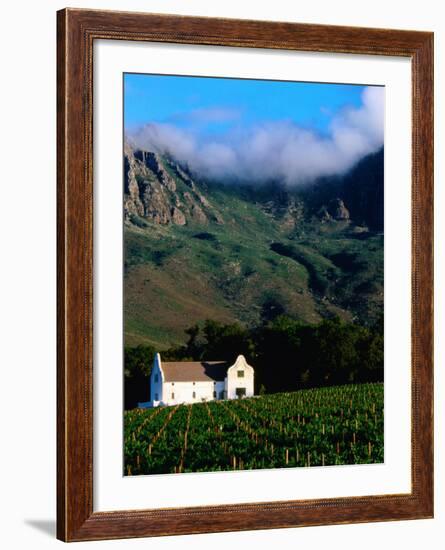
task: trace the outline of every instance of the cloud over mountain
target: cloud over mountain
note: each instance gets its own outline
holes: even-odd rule
[[[238,115],[236,111],[219,107],[195,110],[183,116],[182,121],[173,118],[167,123],[149,123],[134,131],[129,137],[136,147],[170,155],[182,164],[186,164],[193,173],[207,178],[231,181],[259,181],[278,180],[294,185],[312,181],[319,177],[344,173],[363,157],[381,148],[384,141],[384,87],[366,87],[362,95],[361,107],[347,107],[332,116],[328,132],[324,135],[310,129],[301,127],[291,120],[271,120],[244,126],[237,122]],[[234,121],[225,131],[215,133],[206,130],[206,123],[213,123]],[[188,123],[181,124],[186,118]]]

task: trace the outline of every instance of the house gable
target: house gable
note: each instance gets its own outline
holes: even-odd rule
[[[155,353],[154,362],[150,378],[150,400],[153,402],[163,402],[163,389],[165,378],[159,353]]]
[[[254,395],[254,371],[253,367],[249,365],[243,355],[239,355],[233,365],[227,370],[226,393],[227,399],[233,399],[241,397],[249,397]]]

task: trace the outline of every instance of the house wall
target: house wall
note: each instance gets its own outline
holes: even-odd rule
[[[234,365],[229,368],[227,372],[226,385],[227,399],[235,399],[238,397],[236,392],[237,388],[245,388],[245,397],[250,397],[254,395],[254,370],[245,360],[244,356],[239,355]],[[243,372],[244,376],[242,377],[238,376],[238,372]]]
[[[196,382],[164,382],[163,389],[163,404],[168,405],[174,405],[180,403],[197,403],[215,399],[214,392],[216,392],[216,399],[220,398],[220,394],[224,391],[224,382],[202,381],[198,381]]]

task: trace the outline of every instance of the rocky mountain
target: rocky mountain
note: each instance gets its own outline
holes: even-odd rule
[[[137,223],[137,218],[147,219],[159,224],[173,224],[181,226],[193,222],[204,225],[210,222],[222,223],[222,219],[218,211],[214,208],[200,191],[190,176],[176,163],[153,152],[134,150],[126,144],[124,162],[124,180],[125,184],[124,197],[124,209],[126,221]]]
[[[275,181],[259,185],[254,183],[239,185],[201,180],[166,155],[135,149],[126,144],[124,152],[125,337],[127,344],[150,343],[162,349],[185,341],[184,329],[206,319],[256,325],[283,313],[306,322],[318,322],[321,318],[335,315],[370,325],[381,315],[383,303],[383,151],[365,158],[349,173],[341,177],[323,179],[305,187],[288,187]]]
[[[329,205],[334,209],[340,207],[343,216],[349,212],[349,219],[358,225],[364,226],[376,231],[382,231],[384,219],[384,150],[382,149],[376,153],[369,155],[363,159],[350,171],[346,175],[327,178],[323,178],[299,191],[310,213],[316,213],[322,208],[326,207],[330,215],[335,218],[335,213],[330,210]]]
[[[322,222],[348,221],[377,230],[383,230],[383,149],[376,154],[368,156],[359,163],[347,174],[341,177],[324,178],[305,187],[289,188],[277,182],[259,186],[253,184],[237,188],[240,197],[254,202],[266,213],[281,221],[283,225],[290,229],[303,221],[314,217]],[[204,225],[214,223],[223,224],[224,220],[217,204],[212,204],[207,196],[208,188],[213,184],[199,182],[183,167],[170,158],[148,151],[134,150],[126,144],[124,157],[125,181],[124,208],[126,221],[137,225],[142,218],[163,225],[171,224],[182,225],[197,223]]]

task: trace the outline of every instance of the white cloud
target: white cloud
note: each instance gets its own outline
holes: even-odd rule
[[[198,148],[196,141],[192,134],[184,131],[171,124],[159,123],[149,123],[130,135],[131,140],[138,148],[161,153],[167,153],[171,155],[181,162],[188,162],[189,159],[195,159]]]
[[[302,128],[291,121],[266,122],[243,130],[231,131],[216,137],[209,138],[202,134],[193,125],[184,130],[172,124],[153,123],[145,125],[131,136],[137,147],[169,154],[182,163],[187,164],[191,171],[209,178],[225,180],[245,180],[262,182],[273,179],[280,180],[292,185],[311,181],[319,177],[344,173],[365,155],[377,151],[384,143],[384,88],[368,87],[363,91],[362,104],[359,108],[351,107],[345,109],[332,118],[329,135],[321,136],[315,132]],[[189,114],[199,122],[232,120],[224,117],[235,116],[235,112],[216,109],[198,109]]]

